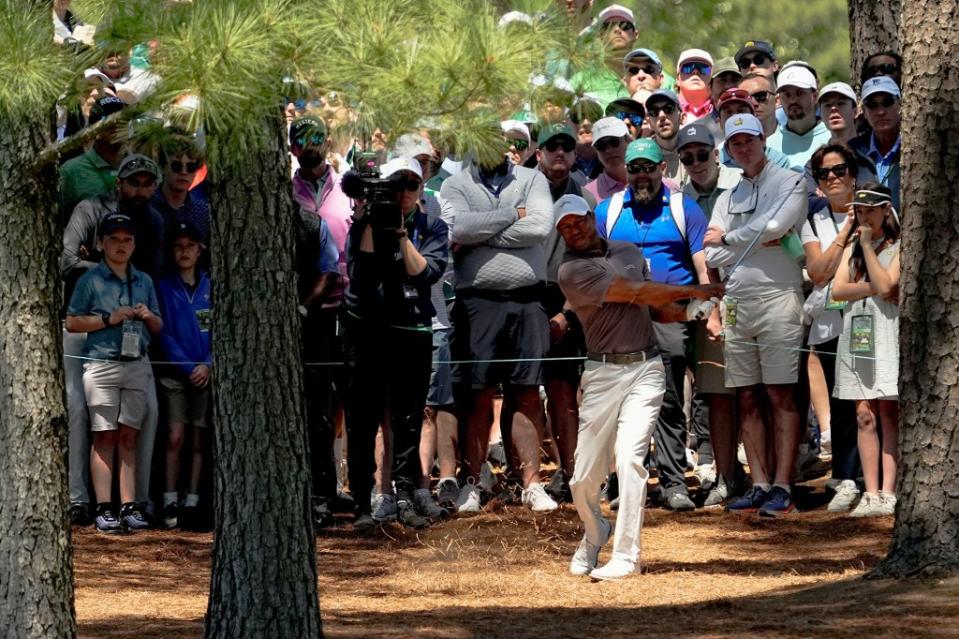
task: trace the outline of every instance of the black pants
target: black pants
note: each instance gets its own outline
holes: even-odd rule
[[[687,432],[685,415],[683,410],[685,373],[687,365],[686,354],[686,342],[690,334],[688,326],[683,323],[654,323],[654,328],[665,368],[666,378],[666,387],[662,406],[654,433],[654,439],[656,444],[655,459],[664,496],[677,492],[687,493],[685,481]]]
[[[375,468],[375,437],[380,424],[388,413],[393,437],[393,478],[398,499],[411,499],[413,491],[418,487],[422,474],[419,457],[420,436],[431,371],[432,335],[430,331],[407,330],[385,326],[381,323],[358,319],[344,313],[344,350],[348,378],[346,423],[349,440],[349,480],[358,513],[371,512],[370,496]]]
[[[332,500],[336,496],[337,484],[336,469],[333,446],[335,436],[334,407],[335,379],[342,376],[343,368],[342,361],[343,357],[341,340],[336,334],[336,321],[338,309],[334,308],[312,308],[302,323],[302,360],[304,364],[304,393],[311,459],[312,483],[314,497],[322,501]]]
[[[832,478],[842,480],[855,479],[861,475],[857,442],[858,428],[855,409],[855,403],[851,400],[844,400],[834,397],[836,352],[839,344],[839,337],[828,342],[819,344],[814,347],[822,365],[829,395],[830,407],[830,425],[832,441]]]

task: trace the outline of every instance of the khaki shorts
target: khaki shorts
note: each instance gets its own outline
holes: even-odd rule
[[[152,369],[145,359],[132,361],[90,362],[84,364],[83,385],[90,418],[91,430],[97,432],[117,430],[120,424],[139,430],[147,412],[148,386],[154,383]]]
[[[204,428],[208,423],[208,413],[210,402],[210,387],[198,388],[189,383],[170,377],[160,377],[159,382],[162,400],[166,409],[167,418],[169,423],[179,423]]]
[[[705,321],[695,322],[694,343],[694,360],[695,388],[697,392],[710,394],[735,395],[735,390],[726,387],[725,380],[725,361],[723,344],[721,340],[709,340]]]
[[[761,384],[794,384],[798,382],[800,358],[804,332],[803,327],[802,294],[791,291],[774,297],[736,299],[737,309],[737,319],[734,326],[725,326],[724,352],[726,361],[725,385],[731,388],[743,387]],[[723,308],[724,317],[726,312],[724,303]]]

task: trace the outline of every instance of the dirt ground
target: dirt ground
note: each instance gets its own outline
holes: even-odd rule
[[[616,583],[596,583],[567,574],[568,561],[582,533],[572,505],[544,517],[519,507],[494,504],[478,516],[445,522],[419,534],[391,524],[365,538],[353,536],[346,521],[316,539],[324,633],[331,638],[417,637],[444,638],[494,637],[549,639],[583,637],[609,639],[624,637],[959,637],[959,579],[940,581],[873,581],[860,578],[886,552],[892,524],[891,520],[854,520],[824,512],[820,493],[806,496],[802,507],[819,507],[778,520],[762,520],[753,515],[730,515],[714,510],[683,514],[648,510],[643,531],[643,574]],[[87,529],[74,532],[78,616],[82,638],[154,638],[201,637],[207,595],[211,534],[151,531],[109,539]]]

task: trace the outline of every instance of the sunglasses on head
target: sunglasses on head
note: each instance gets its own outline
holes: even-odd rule
[[[614,149],[620,146],[622,141],[620,138],[612,137],[605,137],[595,142],[594,147],[599,152],[604,152],[610,149]]]
[[[645,162],[634,162],[627,165],[627,172],[633,174],[641,174],[639,173],[650,174],[655,173],[659,168],[659,165]]]
[[[647,111],[650,116],[657,117],[661,112],[668,116],[676,113],[677,109],[676,105],[672,103],[666,103],[658,105],[650,106]]]
[[[553,153],[560,149],[567,153],[571,153],[575,148],[575,142],[565,137],[560,139],[551,139],[544,144],[542,148],[548,152]]]
[[[828,167],[822,167],[812,171],[813,177],[818,181],[822,181],[827,180],[830,174],[831,173],[838,178],[844,177],[848,173],[849,167],[845,162]]]
[[[644,121],[643,117],[637,114],[622,112],[618,112],[614,115],[619,119],[625,122],[631,123],[634,127],[639,128],[641,127]]]
[[[627,70],[630,76],[635,76],[641,71],[645,74],[651,76],[655,75],[659,73],[659,68],[652,64],[649,64],[641,66],[629,66]]]
[[[763,53],[757,53],[752,56],[743,56],[739,64],[739,69],[747,69],[751,66],[754,65],[758,67],[761,66],[772,60],[769,56]]]
[[[759,103],[766,103],[770,98],[773,94],[772,92],[763,90],[753,93],[749,95]]]
[[[601,27],[601,31],[604,32],[608,31],[617,26],[621,31],[635,31],[635,25],[627,21],[609,21],[604,23]]]
[[[170,163],[170,168],[175,173],[180,173],[185,171],[187,173],[195,173],[198,169],[200,165],[199,162],[191,161],[184,163],[178,160],[172,160]]]
[[[873,98],[864,102],[864,106],[866,109],[873,110],[880,108],[885,108],[887,109],[891,107],[895,104],[895,98],[887,95],[880,98]]]
[[[708,161],[711,155],[709,151],[701,150],[694,154],[690,152],[689,154],[680,155],[680,160],[683,165],[690,166],[697,162],[699,163],[703,163]]]
[[[520,152],[524,151],[529,148],[529,142],[524,139],[512,139],[512,138],[508,140],[511,146]]]
[[[687,62],[680,67],[680,73],[686,75],[690,75],[694,73],[698,73],[701,75],[710,75],[711,71],[711,66],[704,62],[695,61],[693,62]]]
[[[884,63],[886,64],[871,65],[865,69],[865,79],[869,79],[880,75],[889,76],[897,74],[899,71],[898,65],[891,63]]]

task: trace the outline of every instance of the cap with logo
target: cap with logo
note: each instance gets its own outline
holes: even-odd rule
[[[665,100],[673,104],[678,107],[680,107],[679,97],[673,91],[666,89],[658,89],[651,94],[646,100],[645,105],[647,111],[651,109],[651,104]]]
[[[628,67],[633,59],[643,57],[647,58],[661,70],[663,66],[660,58],[655,52],[647,48],[638,48],[629,52],[623,59],[624,69]]]
[[[677,140],[676,147],[677,151],[690,144],[699,143],[711,147],[715,147],[715,138],[706,126],[694,123],[682,127],[677,135]]]
[[[520,134],[524,136],[528,142],[531,141],[531,138],[529,130],[525,123],[515,120],[506,120],[501,122],[501,128],[504,133],[509,133],[511,132]]]
[[[677,63],[677,68],[682,67],[686,62],[698,61],[706,63],[712,67],[714,63],[712,56],[707,51],[700,49],[687,49],[680,54]]]
[[[325,141],[327,136],[327,127],[321,118],[313,116],[304,116],[293,121],[290,127],[290,144],[301,147],[322,145]]]
[[[718,101],[717,108],[721,110],[725,106],[731,103],[742,103],[747,105],[751,110],[754,113],[758,105],[754,98],[745,90],[736,88],[732,88],[725,91],[721,94]]]
[[[738,66],[741,62],[742,57],[755,52],[763,53],[772,60],[777,60],[773,47],[769,42],[758,40],[749,40],[736,52],[734,59]]]
[[[196,225],[187,220],[177,222],[174,229],[173,238],[176,239],[182,237],[186,237],[198,243],[202,243],[203,240],[202,235]]]
[[[563,196],[554,203],[554,225],[558,227],[560,221],[565,217],[570,215],[579,216],[587,216],[591,211],[589,206],[585,199],[579,196],[572,194],[568,194]]]
[[[879,93],[884,93],[897,98],[901,98],[901,92],[899,87],[893,79],[888,76],[876,76],[863,83],[861,93],[861,97],[864,101],[872,95]]]
[[[726,57],[716,61],[713,67],[711,77],[711,81],[723,74],[731,73],[739,78],[743,77],[734,59],[730,57]]]
[[[783,69],[779,74],[777,80],[778,90],[780,91],[785,87],[792,87],[800,89],[813,90],[817,90],[818,86],[816,78],[810,70],[804,66],[796,65]]]
[[[126,103],[118,97],[113,95],[107,95],[98,99],[91,107],[87,123],[91,125],[107,117],[124,109]]]
[[[819,101],[821,102],[827,94],[838,94],[849,99],[854,103],[857,102],[857,97],[853,88],[845,82],[834,82],[824,86],[819,92]]]
[[[110,213],[101,220],[99,227],[99,237],[102,238],[110,235],[118,231],[126,231],[135,235],[135,225],[133,219],[128,215],[121,213]]]
[[[385,179],[403,171],[409,171],[415,174],[422,179],[422,169],[420,164],[416,159],[406,156],[401,156],[392,159],[379,167],[381,178]]]
[[[758,137],[763,135],[763,128],[760,122],[756,116],[749,114],[738,114],[726,120],[725,127],[725,138],[727,142],[735,135],[743,133]]]
[[[118,179],[125,179],[139,173],[146,173],[152,176],[156,179],[160,179],[160,171],[158,165],[150,158],[141,154],[131,154],[124,157],[119,166],[117,173]]]
[[[600,24],[610,21],[617,20],[627,21],[635,25],[635,20],[633,12],[625,6],[614,4],[607,7],[600,12],[597,19]]]
[[[565,124],[561,123],[554,123],[543,127],[539,133],[537,141],[539,146],[542,146],[552,139],[562,137],[568,138],[575,143],[576,138],[571,128]],[[595,132],[595,125],[593,129]]]
[[[891,203],[891,196],[881,192],[863,189],[855,192],[852,204],[854,206],[879,206],[887,203]]]
[[[644,159],[659,164],[664,160],[661,148],[651,138],[639,138],[630,143],[627,148],[625,158],[625,162],[628,164],[635,160]]]
[[[623,121],[616,117],[611,116],[602,118],[593,124],[592,128],[593,146],[601,139],[609,137],[617,138],[621,138],[628,135],[628,130],[626,125]]]

